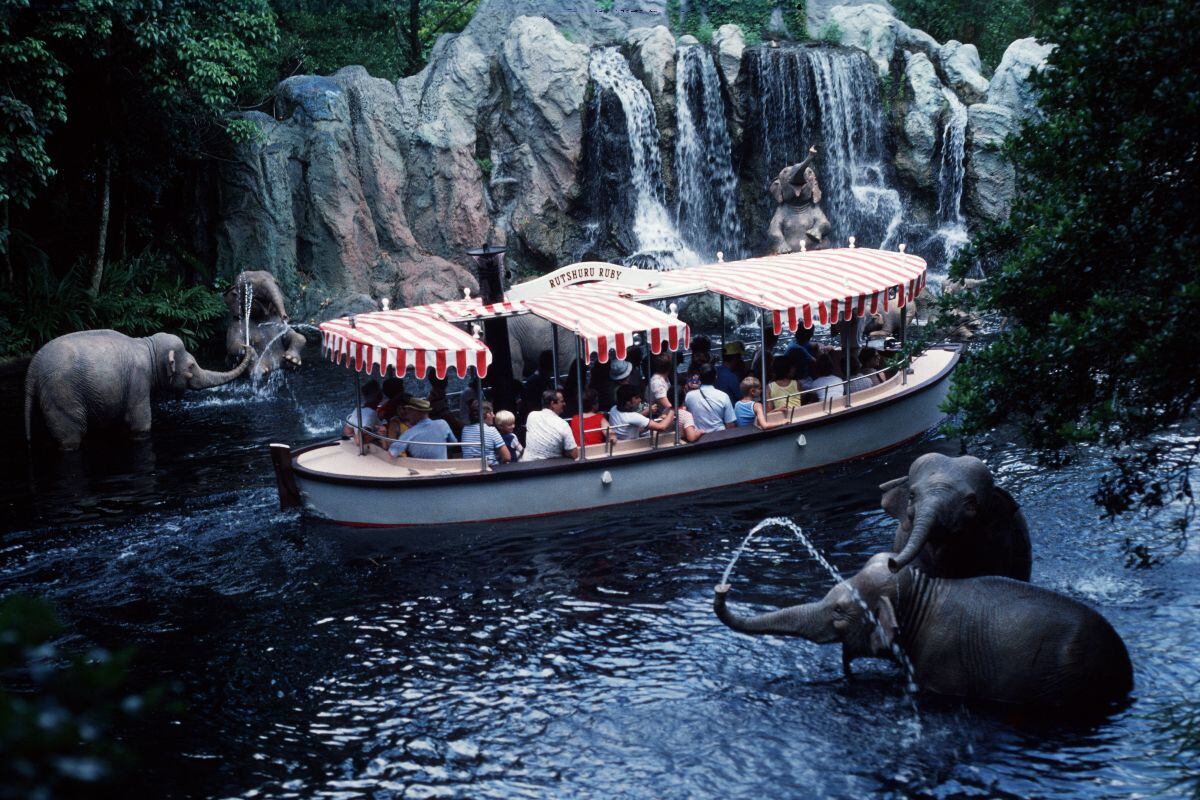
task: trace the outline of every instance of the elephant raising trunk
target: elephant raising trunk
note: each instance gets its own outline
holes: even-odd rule
[[[230,370],[221,372],[205,369],[197,365],[193,368],[191,376],[187,380],[187,388],[194,390],[199,390],[218,387],[237,379],[243,375],[250,366],[256,356],[254,348],[246,348],[238,365]]]
[[[730,628],[748,634],[765,634],[798,636],[817,643],[831,643],[837,640],[837,634],[828,614],[823,613],[819,602],[806,603],[751,617],[743,617],[730,612],[726,602],[726,596],[731,587],[727,583],[715,587],[714,610],[719,619]]]

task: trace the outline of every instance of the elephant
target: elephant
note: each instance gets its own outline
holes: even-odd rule
[[[523,377],[527,367],[531,370],[537,365],[539,356],[543,351],[552,350],[552,337],[551,325],[548,321],[530,314],[508,318],[508,328],[513,374],[519,379]],[[561,374],[566,374],[575,357],[578,340],[572,331],[560,326],[557,331],[558,349],[558,368]]]
[[[1019,506],[1008,492],[996,485],[990,471],[980,459],[970,456],[952,458],[936,453],[926,453],[912,462],[908,476],[882,483],[881,507],[899,522],[892,547],[897,554],[894,566],[897,571],[914,562],[930,576],[946,578],[966,578],[984,575],[999,575],[1023,581],[1030,580],[1032,559],[1028,526]]]
[[[155,392],[213,388],[229,382],[244,374],[257,354],[252,348],[246,348],[237,367],[227,372],[213,372],[200,367],[178,336],[160,332],[144,338],[133,338],[112,330],[88,330],[60,336],[43,346],[30,362],[25,381],[25,409],[26,439],[32,443],[35,403],[50,436],[62,450],[77,450],[86,432],[121,426],[136,437],[147,436],[151,428],[151,395]]]
[[[260,270],[241,272],[223,298],[231,315],[226,334],[226,349],[231,359],[237,358],[245,347],[247,338],[246,295],[249,289],[251,303],[249,325],[249,343],[261,356],[254,367],[264,375],[284,365],[297,369],[302,364],[301,352],[306,343],[305,337],[290,327],[283,295],[271,273]]]
[[[872,556],[860,572],[833,587],[823,599],[749,617],[734,615],[726,605],[729,584],[717,585],[714,600],[715,615],[727,626],[742,633],[796,636],[818,643],[842,642],[842,667],[848,677],[852,660],[859,658],[909,659],[913,679],[921,691],[964,699],[1026,707],[1098,711],[1120,703],[1133,688],[1132,666],[1122,638],[1099,612],[1076,600],[1034,585],[994,575],[956,580],[932,577],[911,566],[895,573],[889,568],[895,554],[881,553]]]
[[[808,158],[799,163],[785,167],[771,184],[769,190],[778,205],[769,225],[768,236],[773,252],[778,254],[794,252],[803,249],[818,249],[829,246],[827,238],[832,228],[820,206],[821,192],[815,172],[811,166],[816,154],[816,147],[810,147]]]

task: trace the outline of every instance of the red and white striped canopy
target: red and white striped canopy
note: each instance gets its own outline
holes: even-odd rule
[[[623,360],[636,332],[646,331],[652,352],[658,354],[664,346],[673,351],[689,345],[690,331],[687,325],[674,317],[657,309],[625,298],[629,288],[603,282],[570,285],[524,300],[526,304],[535,315],[574,332],[585,344],[589,356],[595,354],[601,363],[607,363],[610,349]]]
[[[480,376],[486,376],[492,355],[485,344],[457,327],[428,313],[421,308],[374,312],[327,321],[320,325],[323,348],[335,363],[344,363],[368,374],[377,371],[380,377],[386,376],[389,367],[402,377],[410,366],[418,378],[423,378],[431,367],[439,379],[444,378],[452,367],[459,376],[465,378],[469,369],[475,369]]]
[[[926,285],[926,262],[917,255],[861,248],[843,248],[770,256],[682,269],[666,273],[669,280],[703,284],[709,290],[772,312],[775,332],[780,333],[784,324],[793,332],[801,325],[810,329],[816,320],[823,324],[888,309],[892,301],[900,308],[916,297]],[[894,300],[888,295],[896,289]]]

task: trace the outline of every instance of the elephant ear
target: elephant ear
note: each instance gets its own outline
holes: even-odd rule
[[[893,518],[900,520],[904,518],[908,503],[907,497],[908,493],[908,476],[892,480],[880,485],[880,489],[883,493],[881,501],[881,508]]]
[[[177,370],[175,353],[174,350],[168,350],[167,357],[167,364],[168,374],[170,378],[174,378]]]
[[[886,656],[891,654],[893,644],[898,633],[898,626],[892,604],[886,596],[881,596],[874,610],[877,623],[870,637],[871,654],[878,656]]]
[[[783,192],[781,179],[777,179],[771,183],[769,191],[776,203],[783,203]]]
[[[820,204],[822,195],[815,172],[810,168],[805,169],[805,181],[811,193],[812,200],[813,204]]]

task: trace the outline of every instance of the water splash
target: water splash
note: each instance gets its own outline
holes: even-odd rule
[[[624,187],[624,208],[615,211],[625,219],[609,221],[628,225],[636,251],[628,257],[629,262],[666,268],[700,263],[700,257],[685,245],[665,202],[666,192],[663,180],[659,130],[649,92],[632,73],[626,60],[615,47],[595,50],[590,61],[589,74],[596,87],[590,116],[599,124],[604,118],[602,104],[615,97],[621,108],[629,160],[628,184]],[[593,149],[601,147],[606,133],[597,129],[592,133]],[[594,206],[608,206],[612,212],[613,198],[595,198]],[[590,169],[611,170],[612,164],[592,163]],[[592,154],[588,161],[604,161],[598,151]]]
[[[248,349],[250,346],[250,326],[254,289],[252,282],[244,280],[239,281],[243,289],[244,307],[244,344]]]
[[[768,517],[753,527],[736,550],[722,577],[721,584],[727,585],[735,564],[752,539],[761,531],[769,527],[781,527],[790,531],[806,550],[811,557],[826,570],[836,583],[845,584],[864,613],[868,623],[873,630],[882,630],[881,624],[869,605],[853,585],[845,581],[841,574],[812,542],[800,526],[790,519],[782,517]],[[904,670],[906,678],[905,691],[911,696],[918,691],[913,664],[901,647],[897,639],[892,639],[891,650],[894,657]],[[915,700],[912,707],[916,711]]]
[[[966,106],[961,103],[953,91],[943,87],[942,92],[948,106],[945,124],[942,131],[941,154],[939,163],[937,192],[938,202],[937,217],[939,225],[933,235],[938,241],[941,251],[940,265],[947,266],[970,240],[961,210],[961,204],[965,172],[964,161],[966,128],[968,115]]]
[[[737,208],[737,179],[731,162],[732,144],[725,118],[725,107],[719,78],[711,55],[704,47],[693,45],[679,48],[677,61],[676,88],[678,127],[675,155],[678,195],[676,214],[682,236],[691,248],[704,255],[707,260],[714,260],[718,251],[723,251],[730,260],[744,255],[744,232]]]

